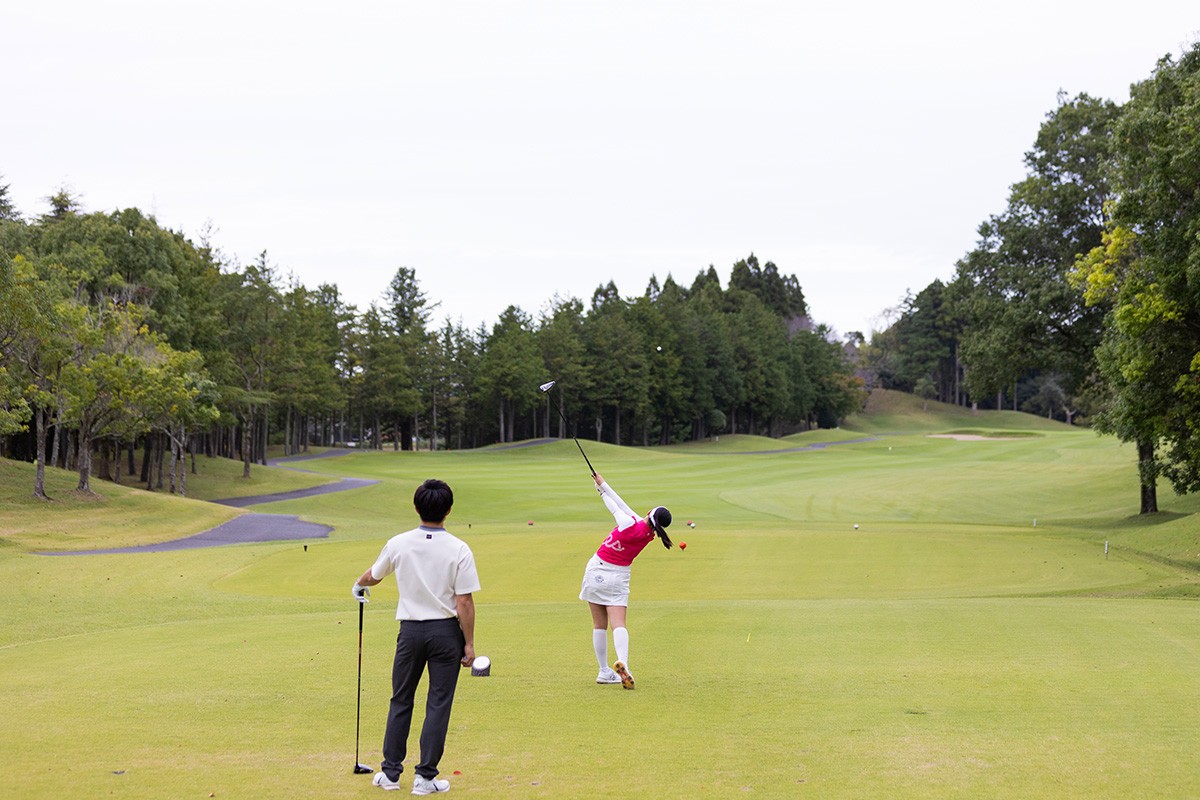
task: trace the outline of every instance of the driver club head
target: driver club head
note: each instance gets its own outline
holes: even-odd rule
[[[545,393],[549,391],[557,382],[553,380],[539,386],[539,392]]]
[[[370,774],[373,772],[372,768],[366,766],[360,763],[356,763],[353,772],[355,774]]]

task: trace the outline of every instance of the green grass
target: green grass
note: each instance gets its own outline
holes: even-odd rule
[[[255,508],[335,524],[329,539],[152,554],[46,558],[30,551],[68,543],[36,525],[44,515],[112,546],[140,541],[149,527],[194,532],[203,504],[102,485],[104,504],[22,506],[10,490],[27,466],[0,463],[6,546],[0,548],[0,741],[5,742],[5,791],[15,797],[56,798],[74,786],[90,797],[354,797],[377,793],[353,767],[357,612],[348,589],[390,534],[412,527],[412,489],[423,477],[444,476],[457,492],[449,527],[471,543],[480,567],[477,649],[493,659],[492,678],[462,678],[443,767],[456,795],[493,798],[696,797],[1190,798],[1200,795],[1200,777],[1187,767],[1200,743],[1194,699],[1200,694],[1200,533],[1195,499],[1160,494],[1164,514],[1139,519],[1134,453],[1111,439],[1007,412],[928,414],[892,398],[880,418],[858,417],[845,430],[778,441],[726,436],[708,444],[645,450],[582,442],[591,460],[635,508],[668,503],[686,552],[653,546],[636,563],[629,620],[637,691],[595,685],[587,609],[576,599],[582,567],[610,524],[573,441],[462,453],[364,453],[302,465],[331,475],[377,478],[375,487]],[[395,585],[375,589],[364,627],[362,761],[377,765],[395,634]],[[1038,434],[971,441],[928,437],[954,431]],[[844,443],[797,451],[811,441]]]
[[[934,401],[926,402],[912,395],[890,390],[876,390],[871,393],[864,413],[852,416],[842,425],[844,429],[868,433],[939,433],[961,428],[972,429],[980,427],[982,421],[986,420],[987,428],[996,431],[1055,431],[1069,428],[1065,424],[1014,411],[976,411]]]

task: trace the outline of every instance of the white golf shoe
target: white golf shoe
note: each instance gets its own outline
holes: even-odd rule
[[[400,782],[389,779],[381,769],[373,778],[372,784],[385,790],[400,790]]]
[[[412,795],[427,795],[435,793],[448,792],[450,789],[450,784],[448,780],[433,778],[435,779],[428,779],[416,774],[414,777]]]
[[[597,684],[615,684],[621,682],[621,677],[611,669],[606,667],[599,671],[596,681]]]

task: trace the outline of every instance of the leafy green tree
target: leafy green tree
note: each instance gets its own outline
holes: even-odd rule
[[[1138,445],[1141,513],[1157,512],[1156,482],[1161,473],[1178,493],[1200,491],[1200,388],[1200,296],[1195,289],[1200,261],[1200,140],[1195,133],[1200,106],[1200,44],[1195,45],[1178,60],[1168,56],[1160,60],[1152,77],[1132,86],[1131,97],[1115,129],[1114,185],[1116,195],[1110,227],[1102,243],[1079,262],[1078,275],[1088,302],[1106,310],[1104,338],[1097,356],[1107,395],[1105,406],[1094,418],[1097,429]]]
[[[734,307],[732,321],[734,362],[739,375],[740,390],[731,424],[735,433],[740,427],[749,433],[775,434],[786,419],[790,404],[789,362],[791,357],[785,321],[775,314],[754,294],[730,289],[729,295]]]
[[[170,492],[186,496],[186,469],[183,462],[191,432],[215,422],[220,414],[216,406],[218,394],[215,384],[204,371],[202,358],[197,351],[177,351],[164,342],[152,337],[145,353],[142,394],[145,399],[145,405],[142,411],[150,429],[160,432],[170,441]]]
[[[813,401],[808,416],[809,423],[826,428],[835,427],[843,418],[862,409],[867,398],[862,379],[855,375],[853,363],[847,359],[841,344],[830,339],[831,332],[822,325],[814,331],[801,331],[793,337],[793,346],[798,348],[807,368],[807,373],[812,383]]]
[[[82,209],[79,199],[70,189],[64,186],[54,194],[45,198],[50,208],[49,212],[42,217],[43,221],[61,221],[75,215],[79,214]]]
[[[585,321],[582,301],[576,298],[555,297],[540,319],[536,335],[544,367],[543,376],[548,380],[555,380],[558,386],[544,398],[545,404],[543,426],[546,437],[552,436],[551,427],[557,423],[557,438],[579,435],[574,431],[567,430],[565,420],[574,420],[590,390],[591,375],[584,338]],[[553,403],[557,410],[551,408]]]
[[[352,313],[341,304],[335,286],[323,285],[315,294],[299,283],[294,283],[281,297],[279,347],[272,372],[271,391],[280,399],[285,455],[290,455],[303,448],[303,431],[309,416],[335,412],[344,407],[345,397],[338,366],[343,351],[342,330],[352,317]]]
[[[702,274],[689,291],[688,304],[690,316],[685,323],[689,329],[681,332],[681,341],[688,344],[685,355],[690,366],[696,350],[701,354],[702,363],[689,369],[692,385],[689,413],[693,421],[693,438],[700,439],[725,429],[727,422],[726,410],[732,410],[741,390],[741,377],[736,369],[732,325],[729,316],[722,312],[723,293],[711,267],[708,275]]]
[[[27,425],[32,413],[15,370],[19,368],[15,354],[20,346],[27,340],[27,333],[31,324],[36,324],[35,312],[26,296],[30,288],[18,275],[18,265],[25,262],[21,256],[19,261],[0,254],[0,436],[27,430]]]
[[[747,292],[754,295],[768,308],[786,322],[808,315],[807,305],[803,293],[795,276],[782,276],[775,264],[769,261],[761,267],[756,256],[752,253],[745,259],[735,263],[732,269],[729,284],[730,290]]]
[[[480,346],[473,335],[461,325],[446,320],[438,333],[439,348],[443,358],[443,371],[441,377],[442,410],[439,419],[444,432],[444,439],[448,448],[462,449],[466,444],[468,432],[467,425],[473,400],[477,390]]]
[[[12,369],[10,380],[21,386],[22,399],[12,401],[17,414],[22,414],[21,408],[28,408],[35,421],[35,473],[34,496],[47,500],[44,479],[47,452],[46,445],[48,428],[56,421],[55,413],[61,406],[61,376],[64,366],[78,357],[77,333],[83,324],[82,310],[67,299],[67,288],[58,270],[43,267],[18,254],[4,265],[4,289],[6,299],[1,332],[4,360]]]
[[[1113,139],[1112,130],[1121,108],[1083,93],[1070,101],[1060,94],[1059,103],[1040,128],[1033,149],[1025,154],[1028,177],[1012,187],[1006,211],[981,224],[979,245],[958,264],[956,280],[964,319],[961,354],[967,365],[966,384],[973,396],[999,395],[1011,388],[1013,408],[1017,403],[1015,388],[1020,378],[1040,370],[1059,373],[1069,393],[1075,391],[1093,370],[1093,353],[1099,341],[1102,313],[1085,305],[1068,280],[1077,256],[1099,245],[1103,226],[1102,207],[1112,194],[1107,173]]]
[[[20,215],[11,200],[10,193],[10,184],[0,184],[0,220],[9,221],[20,221]]]
[[[635,299],[629,309],[629,321],[637,328],[647,351],[641,356],[647,363],[647,405],[640,421],[643,432],[642,443],[648,444],[651,427],[655,429],[657,444],[669,444],[690,433],[692,426],[690,401],[693,387],[702,370],[703,358],[698,342],[686,338],[691,328],[691,314],[682,290],[669,276],[660,289],[653,281],[644,296]]]
[[[251,462],[266,459],[260,439],[265,439],[266,411],[275,399],[271,391],[272,372],[280,346],[280,321],[282,301],[274,268],[269,265],[265,250],[255,262],[239,271],[222,274],[218,287],[219,307],[226,331],[222,349],[208,356],[213,376],[221,386],[222,402],[235,412],[241,422],[243,477],[249,479]]]
[[[590,369],[590,391],[584,408],[593,421],[596,440],[604,441],[605,420],[611,421],[613,443],[623,443],[626,430],[622,426],[627,419],[638,420],[647,415],[650,405],[649,382],[649,352],[654,349],[644,340],[644,334],[632,320],[629,305],[618,293],[614,284],[610,282],[593,293],[592,308],[584,328],[584,337]]]
[[[411,375],[410,363],[401,338],[379,308],[373,304],[360,320],[356,337],[356,345],[359,375],[357,396],[359,407],[371,418],[375,447],[381,447],[384,432],[390,430],[394,449],[410,449],[410,442],[401,441],[408,428],[409,416],[418,403],[419,397]]]
[[[479,377],[481,393],[492,403],[497,415],[499,442],[514,442],[517,416],[536,408],[540,398],[537,390],[544,372],[541,355],[529,316],[516,306],[508,306],[500,316],[485,344],[481,360]]]
[[[93,442],[116,431],[125,433],[150,427],[140,412],[151,404],[150,394],[154,391],[154,381],[147,379],[147,365],[156,346],[142,323],[139,309],[108,304],[95,307],[83,307],[82,324],[74,330],[73,340],[77,355],[62,368],[61,380],[66,400],[64,412],[65,421],[77,430],[79,435],[78,492],[91,493]]]
[[[910,294],[902,304],[900,316],[889,330],[889,337],[895,344],[887,371],[882,373],[884,387],[914,392],[918,382],[927,381],[934,393],[929,399],[937,398],[949,402],[953,397],[957,374],[955,354],[959,331],[953,303],[949,301],[946,287],[940,280],[936,280],[915,296]]]
[[[430,304],[418,281],[415,269],[401,266],[394,275],[385,294],[385,315],[397,337],[408,367],[409,378],[415,391],[402,423],[401,429],[404,449],[408,449],[411,442],[420,438],[420,415],[424,410],[436,428],[436,408],[441,371],[437,340],[428,332],[430,316],[438,304]]]

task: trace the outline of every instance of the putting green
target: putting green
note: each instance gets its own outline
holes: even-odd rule
[[[1196,797],[1200,778],[1186,767],[1200,743],[1196,572],[1189,559],[1200,559],[1194,498],[1159,497],[1166,512],[1152,521],[1132,518],[1137,489],[1129,450],[1085,432],[1039,426],[1035,436],[979,441],[928,438],[927,430],[803,451],[756,454],[735,446],[632,450],[585,443],[589,457],[635,509],[665,502],[676,515],[671,534],[687,551],[651,547],[636,563],[630,618],[636,691],[596,685],[588,613],[576,598],[582,567],[610,524],[573,442],[466,453],[360,453],[305,465],[332,475],[378,479],[378,486],[254,508],[336,525],[329,540],[244,545],[179,552],[76,557],[34,556],[39,534],[25,531],[0,549],[0,741],[5,742],[5,791],[16,798],[57,798],[68,792],[127,798],[198,797],[349,798],[375,794],[368,777],[353,775],[358,616],[348,589],[390,534],[409,528],[414,483],[433,474],[450,480],[458,499],[448,526],[471,543],[480,567],[477,650],[493,659],[491,678],[462,677],[443,769],[457,797],[524,798],[654,797],[995,798]],[[361,761],[377,766],[395,632],[395,586],[375,588],[364,626]],[[43,507],[55,531],[86,523],[86,509]],[[111,547],[149,536],[132,514],[128,533],[105,531]],[[192,505],[180,501],[180,528],[188,528]],[[162,525],[161,497],[155,497],[153,524]]]

